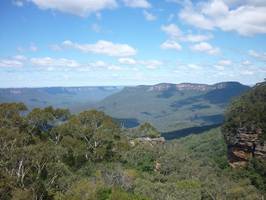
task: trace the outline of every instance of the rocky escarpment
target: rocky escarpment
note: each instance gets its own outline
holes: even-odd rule
[[[238,99],[234,101],[228,109],[225,116],[225,122],[222,128],[223,133],[228,147],[228,156],[229,162],[232,167],[245,166],[251,158],[255,158],[262,161],[266,161],[266,82],[262,82],[253,87],[252,89],[247,92]]]
[[[229,144],[228,147],[228,155],[229,163],[233,168],[237,167],[246,166],[246,165],[249,160],[250,159],[254,157],[261,159],[266,159],[266,144],[264,144],[264,142],[260,140],[260,135],[262,134],[262,130],[260,129],[256,129],[249,131],[247,129],[243,128],[239,128],[236,135],[234,144]]]
[[[162,83],[151,86],[148,87],[148,91],[159,91],[159,92],[168,90],[181,91],[191,90],[192,91],[197,91],[206,92],[214,90],[221,90],[227,88],[237,88],[242,87],[244,86],[237,82],[223,82],[215,84],[211,85],[205,84],[185,83],[176,84],[166,83]],[[245,86],[245,87],[249,88],[246,86]]]

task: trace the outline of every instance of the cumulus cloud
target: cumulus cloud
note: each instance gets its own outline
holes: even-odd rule
[[[227,66],[232,64],[232,61],[230,60],[220,60],[218,63],[218,64],[223,66]]]
[[[244,70],[239,72],[241,73],[239,74],[246,75],[252,75],[256,72],[249,70]]]
[[[243,62],[242,60],[242,65],[243,65],[247,66],[253,64],[248,60],[244,60]]]
[[[146,0],[123,0],[124,4],[129,7],[136,8],[150,8],[151,6],[151,4]]]
[[[171,38],[175,39],[179,38],[182,34],[182,32],[177,25],[173,24],[168,24],[170,25],[162,25],[161,27],[162,31],[163,31]]]
[[[29,46],[24,47],[18,46],[17,49],[18,52],[21,53],[28,51],[30,51],[34,52],[38,51],[38,48],[36,44],[32,43],[30,43]]]
[[[82,65],[76,61],[71,59],[61,58],[60,58],[42,57],[40,58],[31,58],[30,61],[32,65],[39,67],[79,67]]]
[[[266,14],[265,16],[266,8],[266,3],[260,0],[256,1],[246,0],[247,1],[229,0],[226,1],[222,0],[213,0],[205,2],[201,1],[200,3],[194,4],[187,4],[183,10],[179,13],[179,17],[183,20],[192,25],[196,27],[204,29],[211,30],[218,28],[224,31],[233,31],[237,32],[242,35],[247,36],[251,36],[257,34],[262,34],[266,33]]]
[[[197,44],[196,44],[192,46],[191,47],[192,50],[200,52],[207,53],[210,55],[217,55],[220,51],[220,49],[216,47],[214,47],[210,44],[206,42],[202,42]]]
[[[17,55],[12,58],[19,61],[26,61],[27,59],[27,57],[23,55]]]
[[[156,69],[162,65],[163,63],[161,61],[155,60],[150,60],[146,61],[140,61],[140,64],[143,65],[148,69]]]
[[[7,68],[12,67],[10,68],[15,67],[23,67],[25,63],[25,62],[27,59],[28,58],[23,55],[18,55],[8,58],[4,58],[0,59],[0,67],[9,67]]]
[[[157,19],[157,17],[151,13],[145,10],[144,9],[143,14],[144,16],[147,21],[153,21]]]
[[[62,48],[70,48],[79,50],[86,53],[92,53],[105,55],[115,57],[125,57],[132,56],[136,55],[137,51],[137,50],[127,44],[116,44],[109,41],[101,40],[100,40],[94,44],[83,44],[75,43],[69,40],[67,40],[62,43]]]
[[[118,61],[119,63],[129,65],[133,65],[137,64],[137,61],[135,59],[129,58],[119,58]]]
[[[121,65],[122,64],[136,66],[137,66],[137,65],[146,67],[148,69],[156,69],[162,65],[163,65],[163,62],[158,60],[138,60],[130,58],[122,58],[118,59],[118,61]]]
[[[221,65],[216,65],[214,66],[217,70],[222,71],[226,70],[225,69],[225,66]]]
[[[263,53],[259,52],[258,52],[254,50],[249,50],[248,54],[252,57],[260,61],[266,62],[266,52],[261,52]]]
[[[96,13],[102,10],[107,9],[112,9],[117,7],[117,3],[116,0],[47,0],[29,0],[40,8],[46,10],[46,9],[57,10],[61,12],[68,13],[75,15],[84,17],[87,16],[92,13]]]
[[[171,39],[174,39],[185,42],[193,42],[191,43],[197,42],[201,42],[209,40],[213,38],[213,35],[209,34],[203,35],[205,34],[192,34],[190,33],[186,34],[182,32],[180,28],[176,25],[172,23],[173,24],[165,25],[161,26],[161,30],[167,34]]]
[[[207,41],[213,38],[214,37],[210,34],[206,35],[198,34],[187,34],[189,35],[185,35],[180,38],[182,41],[193,42],[200,42]]]
[[[165,41],[165,42],[161,44],[161,48],[164,49],[169,49],[178,50],[178,51],[182,49],[182,46],[177,42],[172,40],[169,40]]]
[[[24,62],[14,59],[0,59],[0,67],[23,67],[24,64],[22,63]]]

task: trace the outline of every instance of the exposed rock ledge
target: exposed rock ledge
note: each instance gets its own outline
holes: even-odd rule
[[[262,143],[259,139],[259,135],[262,133],[261,129],[257,129],[253,131],[248,131],[242,128],[243,129],[240,128],[235,138],[235,144],[231,145],[228,146],[228,153],[229,163],[233,168],[246,166],[247,163],[250,158],[255,157],[261,159],[265,159],[266,161],[266,144]]]

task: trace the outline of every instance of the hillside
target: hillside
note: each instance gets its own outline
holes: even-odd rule
[[[233,170],[228,166],[226,158],[226,146],[219,128],[197,135],[191,135],[182,139],[158,144],[152,144],[148,142],[131,144],[131,138],[123,134],[126,130],[119,127],[108,115],[94,110],[86,111],[72,116],[67,110],[48,108],[43,109],[35,108],[27,114],[23,114],[26,109],[24,104],[0,104],[0,200],[26,200],[31,199],[56,200],[166,200],[165,196],[169,200],[231,199],[252,200],[263,199],[262,192],[253,185],[253,177],[246,176],[243,170]],[[152,126],[144,125],[145,132],[155,131]],[[59,120],[65,123],[55,123]]]
[[[121,90],[123,87],[117,87],[110,86],[106,87],[57,87],[35,88],[12,88],[0,89],[0,103],[9,102],[22,102],[26,104],[29,108],[40,107],[52,106],[62,108],[67,108],[75,112],[77,112],[90,107],[95,103],[99,101],[104,99],[104,98]]]
[[[266,82],[262,82],[264,83],[259,83],[248,92],[244,94],[233,102],[227,110],[225,117],[225,122],[223,126],[223,132],[228,148],[228,158],[231,166],[235,168],[242,167],[246,168],[248,172],[248,176],[253,177],[253,183],[258,187],[266,191],[266,145],[266,86]]]
[[[202,84],[194,84],[190,83],[174,84],[165,83],[149,86],[126,87],[121,91],[110,96],[98,103],[96,108],[105,112],[113,117],[122,119],[129,128],[131,124],[136,125],[136,122],[142,122],[147,121],[153,124],[158,130],[167,132],[198,126],[205,126],[222,123],[223,119],[223,113],[225,108],[231,100],[250,88],[237,82],[224,82],[212,85]]]

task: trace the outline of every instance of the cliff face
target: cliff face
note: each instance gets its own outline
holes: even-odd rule
[[[235,144],[228,145],[228,154],[229,164],[234,168],[238,167],[245,166],[250,158],[255,157],[261,159],[266,159],[266,144],[259,139],[261,134],[262,134],[262,130],[260,129],[256,129],[252,131],[249,131],[243,128],[239,128],[237,134],[235,138]]]
[[[228,156],[229,162],[232,167],[245,166],[252,157],[257,158],[262,161],[266,161],[266,82],[258,84],[231,104],[226,113],[225,122],[222,128],[223,133],[228,147]]]
[[[233,88],[242,87],[244,86],[237,82],[223,82],[212,85],[204,84],[186,83],[174,84],[166,83],[162,83],[148,87],[148,91],[164,91],[168,90],[183,91],[187,90],[198,91],[206,92],[208,91],[225,89],[226,88]],[[245,86],[245,87],[249,88],[246,86]]]

